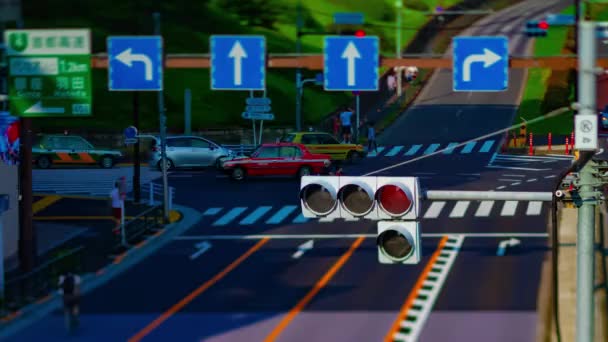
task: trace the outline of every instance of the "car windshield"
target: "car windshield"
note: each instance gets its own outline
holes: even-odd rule
[[[281,140],[281,142],[293,142],[295,138],[295,134],[288,134],[284,136],[283,136]]]

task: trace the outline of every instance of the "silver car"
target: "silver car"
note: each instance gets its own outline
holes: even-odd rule
[[[167,165],[168,169],[181,168],[204,167],[214,166],[219,168],[225,158],[231,159],[235,157],[236,153],[213,142],[202,137],[190,136],[172,136],[166,138]],[[161,163],[160,139],[156,138],[151,148],[150,167],[160,169]]]

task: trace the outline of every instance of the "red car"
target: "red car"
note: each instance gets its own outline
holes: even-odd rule
[[[222,166],[223,171],[228,174],[235,180],[242,180],[247,176],[301,176],[326,173],[331,165],[331,156],[322,154],[312,154],[303,144],[289,143],[274,143],[272,144],[263,144],[257,150],[252,153],[250,157],[234,159],[225,161]]]

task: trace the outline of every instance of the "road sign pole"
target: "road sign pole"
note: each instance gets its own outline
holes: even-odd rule
[[[190,135],[191,133],[191,89],[187,88],[184,93],[184,131],[186,135]]]
[[[360,123],[360,95],[361,94],[357,93],[356,98],[356,120],[355,139],[355,143],[359,143]]]
[[[301,83],[302,76],[300,68],[296,68],[296,131],[301,131],[301,121],[302,91],[301,87],[303,86]],[[301,31],[303,27],[302,7],[301,0],[298,0],[296,7],[297,14],[296,27],[296,54],[300,55],[301,51]]]
[[[402,17],[401,19],[402,13],[402,7],[403,3],[401,2],[404,0],[396,0],[395,2],[396,14],[396,58],[401,58],[402,54],[401,45],[401,39],[402,41],[401,35]]]
[[[134,166],[133,175],[133,189],[134,201],[139,204],[141,197],[141,191],[140,170],[141,166],[140,153],[140,143],[138,138],[133,147],[134,161],[133,168]],[[138,92],[133,92],[133,117],[134,127],[139,127],[139,96]]]
[[[163,211],[165,222],[169,222],[169,201],[167,169],[166,146],[166,120],[164,98],[164,93],[162,89],[158,93],[158,102],[160,121],[161,156],[163,188]],[[154,27],[155,35],[161,35],[161,30],[160,13],[156,11],[153,15],[154,21]],[[164,55],[161,67],[164,69]]]
[[[263,124],[264,120],[262,120],[264,119],[260,120],[260,126],[258,138],[259,140],[258,145],[261,145],[262,143],[263,126]]]
[[[594,244],[596,194],[594,190],[595,179],[591,160],[580,171],[579,193],[581,201],[578,211],[577,242],[577,301],[576,342],[592,342],[594,338]],[[596,49],[595,26],[593,22],[581,21],[578,28],[578,53],[579,59],[578,84],[579,112],[575,115],[594,115],[596,107],[596,75],[593,71],[596,65]],[[583,138],[577,135],[576,139]]]

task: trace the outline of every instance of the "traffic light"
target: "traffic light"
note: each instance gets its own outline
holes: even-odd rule
[[[526,24],[526,28],[525,32],[528,37],[546,37],[549,26],[547,22],[543,20],[544,21],[528,21]]]
[[[421,256],[421,245],[419,223],[418,221],[379,221],[377,228],[377,233],[378,259],[381,264],[392,264],[396,263],[407,264],[416,264],[420,262]]]
[[[420,208],[419,198],[420,194],[418,177],[350,176],[305,176],[301,178],[300,199],[303,216],[309,218],[364,218],[374,220],[414,220],[418,219]]]
[[[354,30],[350,29],[352,30],[345,30],[340,32],[340,35],[347,36],[365,37],[366,36],[366,32],[365,31],[361,29]]]

